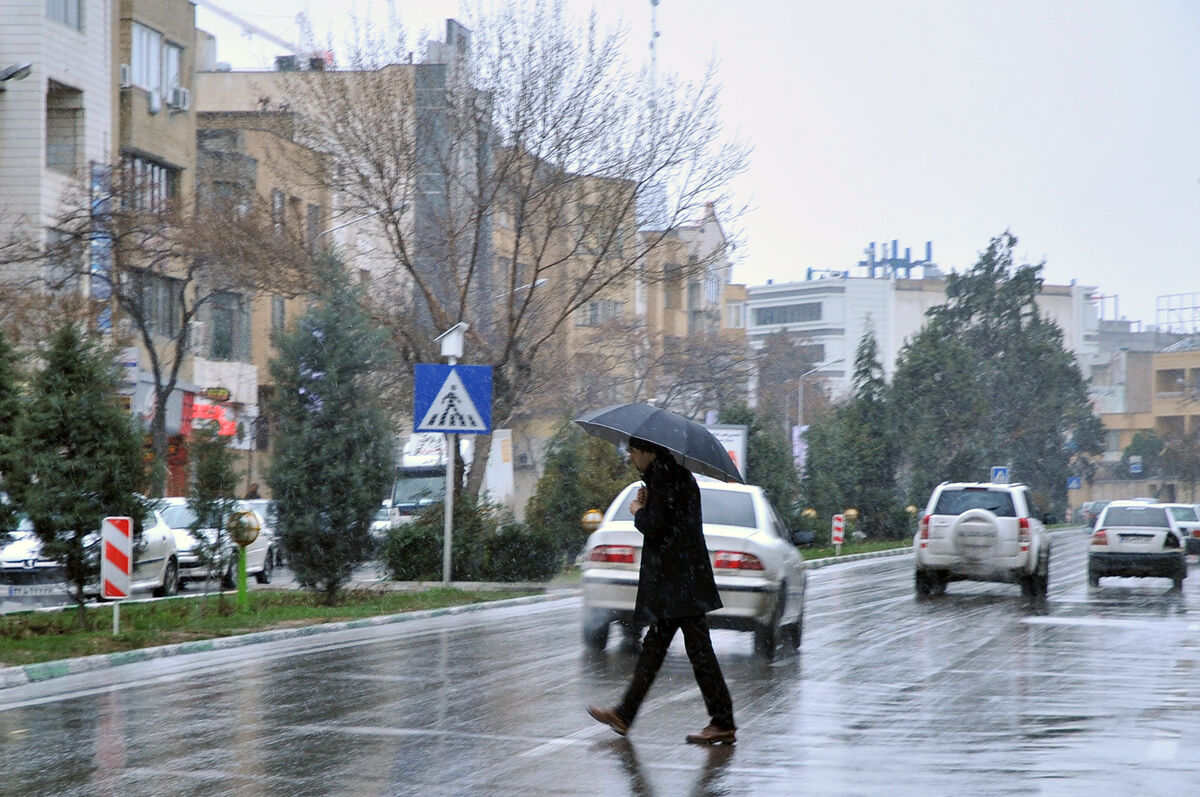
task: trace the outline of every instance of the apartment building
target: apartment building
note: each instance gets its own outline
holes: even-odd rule
[[[112,87],[117,77],[113,56],[117,23],[117,0],[3,0],[0,4],[0,236],[0,241],[17,238],[41,245],[54,237],[53,226],[65,198],[94,177],[98,182],[113,153],[116,135],[116,111]]]

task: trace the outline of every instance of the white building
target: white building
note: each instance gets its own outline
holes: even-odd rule
[[[86,178],[92,163],[102,166],[110,160],[115,137],[113,37],[115,0],[0,0],[0,78],[0,124],[0,241],[15,235],[43,241],[74,178]]]
[[[924,324],[926,311],[945,302],[945,280],[939,276],[919,279],[899,278],[892,273],[874,277],[850,277],[847,272],[830,272],[821,278],[748,287],[747,337],[752,348],[761,348],[767,336],[782,331],[803,339],[810,352],[809,362],[823,365],[813,376],[823,377],[833,397],[849,394],[856,350],[869,325],[873,330],[885,372],[890,379],[902,347]],[[1073,284],[1064,286],[1044,285],[1037,307],[1063,330],[1065,347],[1074,353],[1086,378],[1097,350],[1098,314],[1092,298],[1095,288]]]

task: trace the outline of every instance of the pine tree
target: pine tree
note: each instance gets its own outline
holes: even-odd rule
[[[581,522],[582,515],[591,508],[605,511],[619,492],[638,477],[636,469],[622,457],[614,444],[585,434],[576,424],[568,423],[558,429],[547,448],[545,467],[526,509],[526,524],[533,529],[549,531],[560,547],[560,552],[573,554],[581,548],[586,538]]]
[[[5,542],[11,529],[15,526],[16,512],[12,503],[5,497],[8,491],[5,485],[6,476],[12,471],[12,457],[17,450],[14,439],[16,423],[21,410],[20,391],[20,376],[18,368],[16,351],[8,341],[2,329],[0,329],[0,545]]]
[[[25,412],[17,419],[15,441],[22,456],[13,459],[13,477],[5,479],[16,506],[28,515],[47,555],[58,560],[84,623],[84,588],[98,576],[96,535],[105,516],[130,516],[134,518],[134,550],[140,537],[146,502],[135,492],[145,481],[141,441],[128,412],[117,403],[119,379],[113,352],[100,340],[87,336],[78,324],[68,320],[53,333],[40,371],[33,378]]]
[[[321,591],[329,604],[335,603],[338,590],[350,579],[353,569],[369,557],[373,545],[368,529],[393,476],[392,426],[370,375],[383,365],[388,349],[388,337],[372,322],[360,305],[360,292],[352,288],[344,271],[336,264],[327,264],[320,275],[326,290],[313,308],[298,320],[296,328],[279,336],[279,354],[270,365],[277,386],[272,408],[276,422],[276,448],[267,478],[277,503],[277,529],[300,584]]]
[[[222,437],[210,422],[194,428],[188,447],[192,476],[187,503],[195,517],[191,529],[197,542],[197,552],[202,562],[208,566],[209,577],[206,581],[206,591],[213,577],[221,578],[233,564],[231,555],[237,556],[236,548],[230,549],[226,520],[236,507],[235,493],[239,479],[227,438]],[[226,611],[223,592],[220,599],[220,611]],[[208,530],[208,538],[200,533],[201,529]]]

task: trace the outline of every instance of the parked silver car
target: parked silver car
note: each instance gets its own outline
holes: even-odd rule
[[[0,582],[6,594],[13,597],[50,594],[67,591],[63,572],[54,559],[43,556],[41,543],[28,520],[22,520],[11,534],[11,540],[0,551]],[[175,537],[159,513],[151,510],[146,516],[142,532],[133,549],[132,591],[150,591],[156,597],[175,595],[178,587],[179,567]],[[91,555],[98,555],[100,535],[98,530],[84,538],[84,545]],[[100,590],[98,581],[85,587],[85,595],[99,598]]]
[[[723,483],[699,477],[704,533],[723,608],[706,615],[710,628],[753,631],[757,654],[771,659],[780,643],[796,649],[801,641],[807,568],[781,519],[758,486]],[[607,643],[611,623],[618,622],[631,629],[641,561],[642,534],[635,528],[629,505],[641,481],[628,485],[609,506],[599,527],[588,538],[580,561],[584,604],[583,639],[588,648],[603,649]]]
[[[179,576],[181,584],[196,581],[205,581],[211,577],[219,581],[222,587],[230,589],[236,586],[237,576],[237,546],[226,536],[224,550],[226,565],[221,573],[210,573],[210,568],[204,564],[196,550],[198,540],[191,529],[196,517],[184,497],[163,498],[161,509],[164,518],[174,535],[179,552]],[[269,527],[264,519],[253,510],[239,506],[237,511],[251,512],[260,528],[260,532],[255,541],[246,547],[247,575],[254,575],[258,583],[269,583],[274,569],[274,541]],[[213,533],[213,529],[200,529],[198,533],[207,537]]]

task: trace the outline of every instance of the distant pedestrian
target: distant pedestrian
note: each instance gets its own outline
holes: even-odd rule
[[[649,624],[631,681],[621,702],[612,708],[588,707],[589,715],[625,736],[663,661],[676,631],[682,629],[686,650],[710,717],[710,724],[698,733],[686,736],[688,742],[706,744],[735,742],[735,730],[731,699],[712,645],[705,614],[722,607],[703,534],[699,488],[690,472],[677,463],[669,451],[649,441],[633,437],[629,442],[629,458],[642,474],[645,483],[629,506],[637,529],[645,536],[633,622]]]
[[[244,496],[244,500],[254,500],[262,498],[259,493],[259,484],[256,482],[250,484]]]

